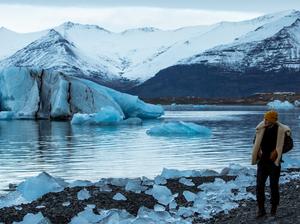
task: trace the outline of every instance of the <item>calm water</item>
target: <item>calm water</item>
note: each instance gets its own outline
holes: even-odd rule
[[[262,107],[230,106],[223,107],[219,106],[200,107],[194,106],[169,106],[164,117],[154,121],[145,121],[142,126],[101,127],[93,126],[73,126],[68,122],[33,121],[26,120],[12,121],[0,121],[0,192],[8,188],[8,183],[18,183],[27,177],[35,175],[43,171],[49,172],[51,175],[69,180],[84,179],[96,181],[102,177],[138,177],[143,176],[152,177],[160,173],[164,167],[180,169],[200,169],[207,168],[219,170],[231,163],[238,163],[249,166],[252,141],[254,134],[254,128],[261,119],[266,108]],[[171,120],[192,121],[202,125],[206,125],[212,129],[212,134],[211,138],[187,137],[154,137],[146,135],[146,130],[164,121]],[[292,127],[295,144],[295,149],[290,154],[294,157],[300,159],[300,118],[300,108],[294,110],[280,112],[280,120]]]

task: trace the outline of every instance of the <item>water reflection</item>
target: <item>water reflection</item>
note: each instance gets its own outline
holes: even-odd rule
[[[6,189],[9,183],[16,183],[21,181],[26,177],[33,176],[42,171],[46,171],[55,176],[63,177],[68,180],[83,179],[96,180],[102,177],[130,177],[145,176],[152,177],[161,172],[163,168],[192,169],[212,168],[218,170],[234,162],[249,166],[252,141],[255,127],[262,117],[266,107],[214,107],[197,110],[180,106],[181,111],[174,110],[166,112],[165,116],[158,120],[152,121],[145,121],[142,126],[99,127],[95,126],[72,126],[69,122],[29,121],[0,121],[0,190]],[[164,121],[171,120],[192,121],[212,128],[212,134],[211,138],[185,137],[156,137],[147,135],[146,130]],[[295,142],[295,149],[290,154],[294,157],[300,159],[299,144],[300,124],[299,109],[280,113],[281,121],[291,126]]]

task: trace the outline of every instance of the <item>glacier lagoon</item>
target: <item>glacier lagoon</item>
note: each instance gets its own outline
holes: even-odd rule
[[[101,126],[89,125],[73,125],[69,122],[63,122],[43,120],[36,121],[32,120],[22,120],[0,121],[0,189],[2,193],[7,190],[10,183],[16,184],[28,177],[34,176],[43,171],[47,172],[54,176],[63,178],[67,180],[89,180],[96,181],[103,177],[139,177],[144,176],[153,177],[161,173],[163,168],[173,168],[181,170],[194,169],[213,169],[218,171],[232,163],[237,163],[250,167],[250,155],[255,126],[261,119],[268,107],[260,106],[223,106],[173,105],[165,107],[165,115],[155,120],[144,120],[142,125]],[[211,137],[191,136],[149,136],[145,132],[153,127],[169,121],[182,121],[193,122],[210,128],[212,132]],[[300,136],[300,107],[290,110],[280,111],[280,120],[292,128],[295,147],[289,154],[293,158],[300,159],[300,142],[298,136]]]

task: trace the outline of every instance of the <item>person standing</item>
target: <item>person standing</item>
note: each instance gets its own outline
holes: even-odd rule
[[[257,125],[254,143],[252,151],[252,165],[257,164],[256,191],[256,195],[258,208],[257,219],[266,215],[265,205],[265,184],[268,177],[270,178],[271,198],[271,216],[275,216],[279,202],[280,195],[279,194],[279,180],[281,169],[281,160],[284,142],[285,134],[291,135],[291,131],[289,127],[279,122],[278,121],[278,113],[273,110],[267,111],[264,115],[264,120]]]

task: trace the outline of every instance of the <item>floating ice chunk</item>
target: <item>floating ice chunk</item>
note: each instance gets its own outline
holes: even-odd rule
[[[205,137],[209,137],[211,134],[211,130],[208,128],[204,126],[195,124],[195,123],[179,121],[173,121],[175,122],[170,122],[162,124],[158,126],[153,127],[145,132],[149,135],[158,136],[170,136],[174,135],[185,136],[190,136],[195,135]]]
[[[281,102],[283,101],[278,100],[274,100],[274,101],[268,103],[267,105],[270,109],[283,110],[290,110],[295,108],[295,106],[291,103],[287,101]]]
[[[154,179],[154,183],[157,185],[163,185],[167,184],[167,182],[166,178],[165,178],[161,176],[156,176]]]
[[[136,117],[134,118],[130,118],[120,121],[120,123],[118,124],[123,125],[142,125],[142,123],[143,123],[141,118]]]
[[[195,186],[195,185],[191,179],[181,178],[179,179],[179,183],[181,183],[187,186]]]
[[[36,214],[28,213],[28,214],[24,216],[23,221],[19,222],[13,222],[13,224],[41,224],[41,223],[45,224],[49,223],[50,224],[51,222],[43,216],[41,212],[40,212]]]
[[[189,191],[184,191],[183,194],[184,198],[185,196],[186,201],[190,202],[195,200],[197,196],[196,194]]]
[[[162,172],[161,176],[167,179],[172,179],[184,177],[193,177],[210,176],[218,176],[219,174],[219,173],[213,170],[206,170],[208,169],[200,170],[188,170],[180,171],[176,169],[168,169],[164,168]]]
[[[18,185],[17,190],[26,200],[31,201],[36,199],[42,196],[47,193],[52,192],[58,192],[63,190],[67,185],[68,184],[58,178],[55,178],[45,172],[43,172],[36,177],[32,177],[25,180],[25,181]]]
[[[168,205],[174,198],[170,189],[164,186],[156,185],[157,184],[153,185],[152,194],[153,197],[160,203],[164,205]]]
[[[124,194],[118,193],[113,196],[113,200],[121,201],[125,201],[128,199],[123,195]]]
[[[80,190],[77,194],[78,201],[79,200],[85,200],[90,198],[91,196],[89,192],[89,191],[84,188],[85,189]]]
[[[78,113],[73,116],[71,123],[74,124],[78,125],[83,124],[87,124],[92,125],[90,124],[108,125],[112,125],[116,124],[122,120],[123,118],[118,111],[113,108],[114,107],[107,106],[100,109],[102,110],[97,113],[91,114],[82,114]]]
[[[11,111],[1,111],[0,114],[0,120],[11,120],[15,118],[15,113]]]

